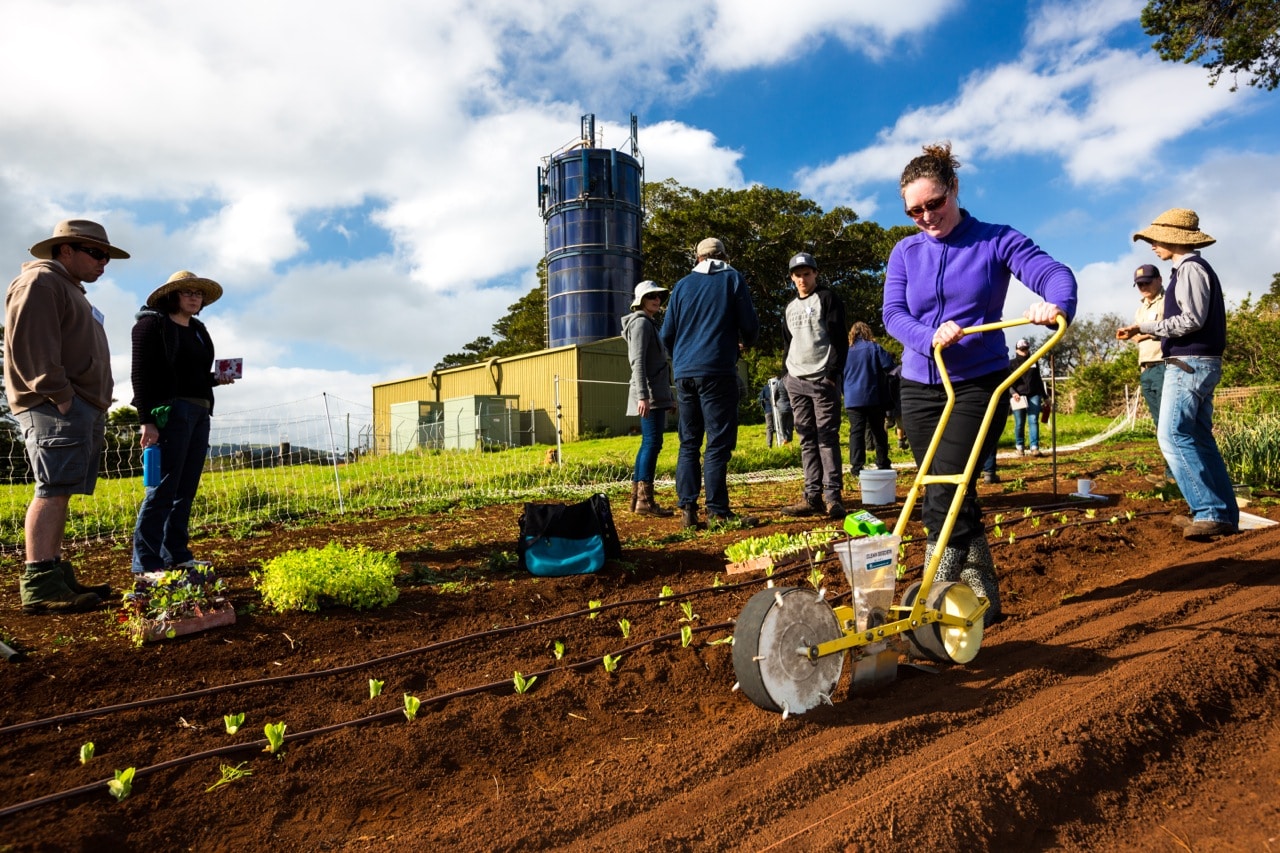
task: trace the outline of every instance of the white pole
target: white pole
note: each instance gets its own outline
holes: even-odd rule
[[[560,401],[559,383],[560,379],[558,375],[553,375],[553,402],[555,413],[555,422],[557,457],[557,463],[559,467],[563,467],[562,440],[562,409]]]
[[[322,396],[326,415],[326,424],[329,436],[329,445],[331,449],[331,454],[340,513],[345,513],[344,503],[342,494],[336,450],[336,446],[332,423],[329,410],[327,392],[322,392]]]

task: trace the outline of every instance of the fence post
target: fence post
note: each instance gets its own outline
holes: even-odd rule
[[[562,438],[562,408],[560,400],[560,378],[557,374],[553,376],[553,402],[555,414],[556,451],[557,467],[563,467]]]

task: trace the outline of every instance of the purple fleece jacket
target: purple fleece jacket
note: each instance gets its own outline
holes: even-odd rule
[[[942,382],[931,354],[934,332],[948,319],[966,327],[1001,321],[1011,275],[1015,277],[1043,299],[1062,308],[1069,322],[1076,315],[1077,285],[1071,270],[1048,255],[1031,240],[1011,227],[981,222],[962,210],[962,220],[948,235],[940,241],[922,232],[900,240],[888,260],[882,314],[887,331],[904,345],[902,376],[906,379],[935,385]],[[1008,367],[1009,356],[1003,330],[968,336],[945,350],[944,359],[952,381],[973,379]]]

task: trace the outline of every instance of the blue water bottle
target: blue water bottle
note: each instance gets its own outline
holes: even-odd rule
[[[149,488],[159,486],[161,479],[161,466],[160,447],[156,445],[150,445],[144,449],[142,456],[143,478],[144,487]]]

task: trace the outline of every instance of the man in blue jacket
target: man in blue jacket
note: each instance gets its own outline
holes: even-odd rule
[[[818,282],[817,262],[811,254],[802,252],[792,257],[788,268],[798,296],[786,305],[783,329],[785,376],[784,381],[792,406],[796,432],[799,438],[804,479],[803,495],[800,503],[782,509],[784,515],[799,516],[823,514],[832,519],[843,519],[846,513],[842,500],[843,477],[840,438],[843,375],[848,348],[847,327],[843,305],[834,292]]]
[[[697,505],[701,487],[705,485],[708,522],[714,526],[733,520],[745,526],[755,526],[757,519],[734,515],[729,506],[726,469],[737,439],[739,391],[736,366],[741,346],[753,345],[759,333],[759,323],[748,288],[741,275],[728,264],[722,242],[714,237],[700,241],[696,250],[697,263],[692,272],[673,286],[661,332],[662,339],[672,356],[678,408],[680,446],[677,460],[676,487],[684,527],[697,527]],[[705,456],[700,452],[705,437]]]

